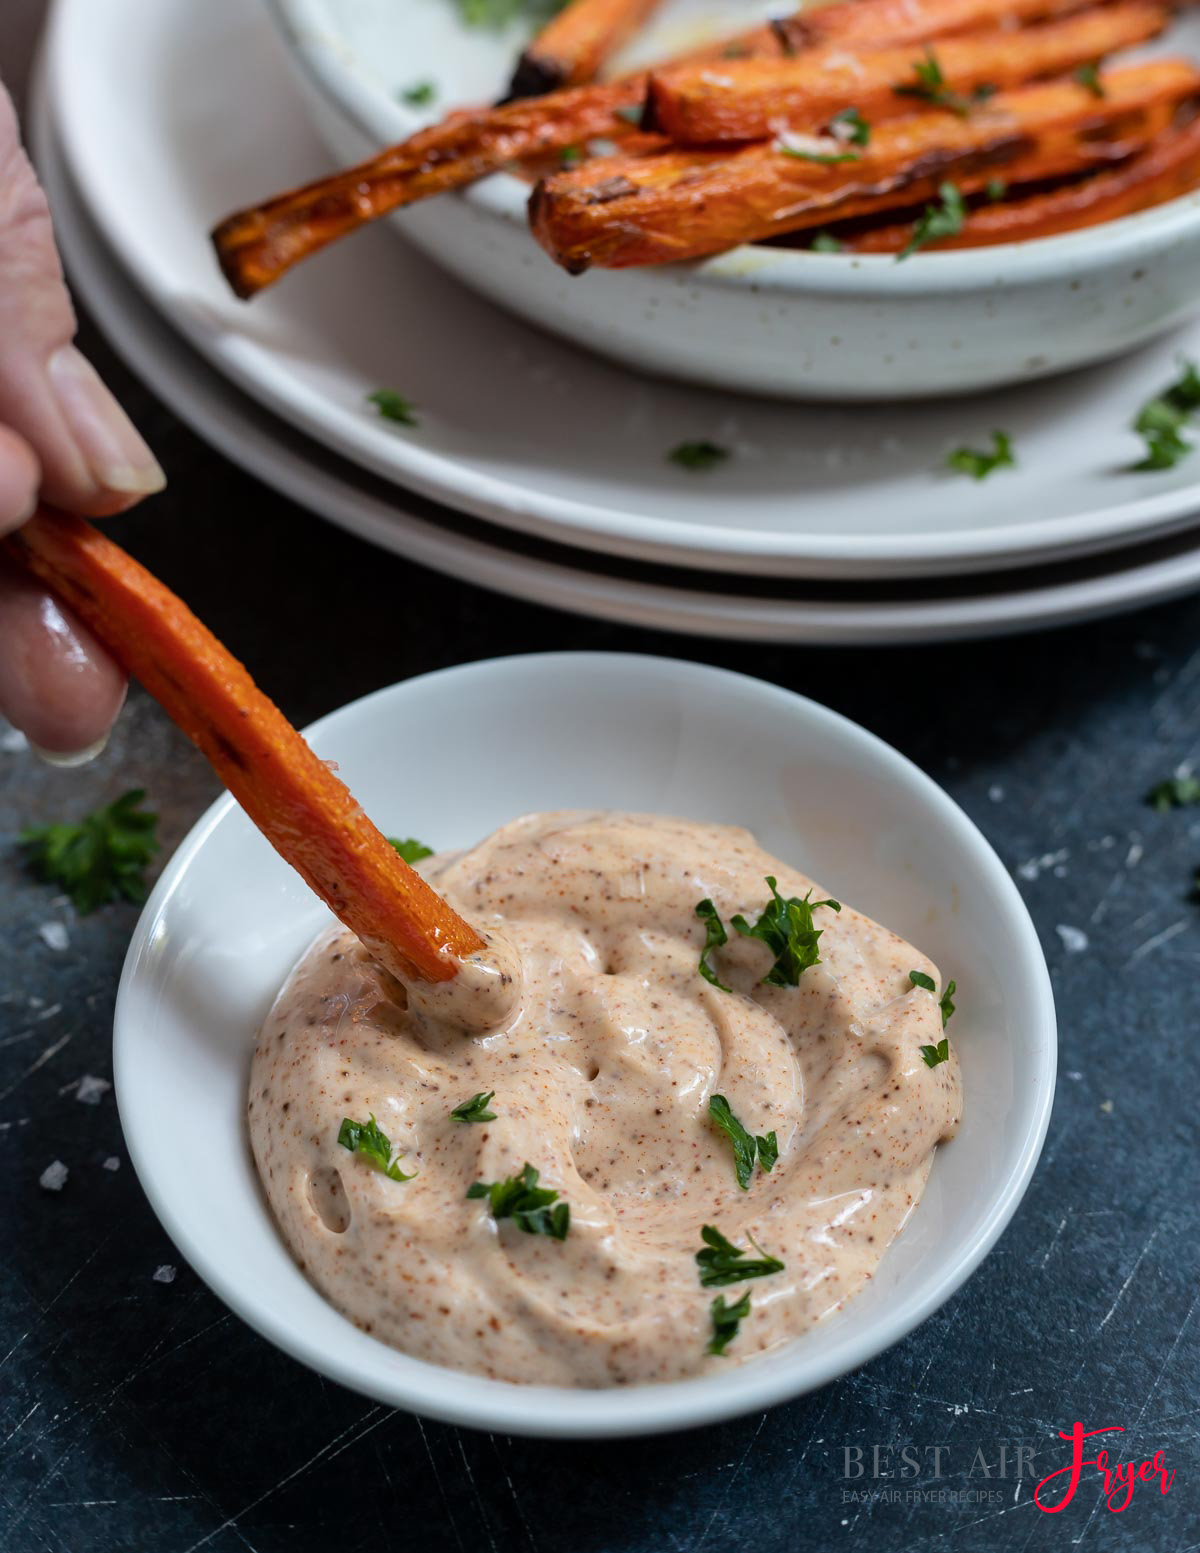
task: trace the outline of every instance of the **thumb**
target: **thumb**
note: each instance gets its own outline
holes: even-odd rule
[[[15,114],[8,96],[0,86],[0,422],[21,434],[41,465],[43,497],[73,512],[96,515],[119,510],[164,485],[163,473],[146,444],[84,356],[72,344],[76,323],[55,247],[48,205],[20,143]]]

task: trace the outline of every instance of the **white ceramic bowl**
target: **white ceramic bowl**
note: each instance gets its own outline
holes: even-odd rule
[[[749,678],[673,660],[627,655],[554,654],[472,664],[398,684],[331,714],[309,732],[318,754],[338,761],[342,775],[386,831],[417,835],[439,848],[467,845],[523,811],[605,806],[748,824],[766,846],[923,947],[959,984],[959,1010],[950,1031],[964,1064],[965,1118],[957,1139],[938,1152],[925,1197],[868,1288],[843,1311],[771,1356],[682,1383],[605,1391],[517,1386],[441,1369],[398,1353],[352,1326],[305,1280],[279,1238],[254,1174],[244,1119],[249,1062],[258,1027],[291,966],[328,915],[228,798],[213,805],[172,858],[142,914],[124,969],[115,1016],[115,1086],[130,1156],[157,1215],[183,1255],[219,1296],[260,1333],[315,1369],[386,1404],[493,1431],[558,1436],[624,1436],[696,1425],[756,1410],[814,1388],[879,1353],[935,1310],[970,1274],[1000,1234],[1027,1186],[1044,1138],[1054,1092],[1056,1033],[1052,995],[1040,944],[1014,884],[979,831],[931,780],[874,736],[808,700]]]
[[[449,271],[498,303],[536,323],[635,367],[710,385],[794,398],[892,400],[974,390],[1031,379],[1114,356],[1146,341],[1200,308],[1200,193],[1079,233],[972,251],[929,253],[899,265],[891,256],[847,256],[745,246],[703,262],[569,277],[542,252],[528,232],[525,214],[528,186],[508,173],[491,177],[462,195],[428,201],[395,217],[404,232]],[[316,128],[341,162],[354,162],[438,116],[438,106],[417,112],[398,101],[397,92],[418,80],[434,81],[443,106],[494,100],[504,89],[522,34],[463,28],[450,0],[269,0],[295,63]],[[645,57],[660,57],[700,35],[713,36],[747,24],[747,13],[771,8],[711,0],[669,0],[638,48]],[[1175,22],[1163,48],[1200,57],[1200,16],[1191,11]]]

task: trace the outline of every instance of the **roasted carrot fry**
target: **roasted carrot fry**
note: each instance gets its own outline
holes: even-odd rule
[[[246,670],[173,593],[97,529],[80,519],[45,509],[0,544],[0,549],[43,581],[73,608],[125,668],[135,675],[214,766],[225,785],[274,847],[390,971],[406,979],[445,982],[457,973],[459,959],[483,949],[483,941],[397,853],[366,816],[348,790],[255,684]]]
[[[688,51],[677,63],[746,57],[799,54],[809,48],[836,43],[858,43],[876,48],[1001,27],[1013,27],[1078,11],[1094,4],[1097,0],[835,0],[829,4],[802,10],[746,32],[737,38]],[[765,41],[772,34],[777,41],[777,49],[766,48]]]
[[[1131,2],[1089,11],[1038,27],[989,31],[941,40],[933,52],[922,53],[914,45],[847,52],[844,46],[812,48],[793,58],[735,60],[721,66],[678,67],[651,74],[643,127],[660,131],[679,146],[768,139],[783,123],[797,130],[818,131],[850,103],[869,124],[911,112],[920,104],[913,92],[934,90],[920,85],[914,66],[929,70],[931,58],[941,79],[937,90],[942,102],[961,111],[973,90],[1010,88],[1031,80],[1063,73],[1155,36],[1167,26],[1171,14],[1161,5]]]
[[[780,143],[755,144],[729,155],[681,150],[640,159],[609,157],[539,182],[530,200],[530,221],[537,240],[556,261],[575,274],[593,265],[618,268],[701,257],[744,243],[931,198],[941,178],[954,176],[964,194],[980,188],[1000,169],[1015,182],[1061,176],[1129,154],[1169,125],[1179,103],[1200,93],[1200,71],[1184,60],[1165,60],[1104,73],[1099,98],[1080,83],[1054,82],[1001,93],[964,118],[936,111],[882,123],[867,146],[845,151],[854,161],[830,163]]]
[[[367,223],[416,201],[465,186],[511,162],[532,159],[597,138],[625,139],[633,131],[622,114],[632,114],[642,102],[648,77],[643,72],[611,84],[576,88],[491,109],[461,111],[361,164],[230,215],[212,233],[220,265],[236,295],[247,298],[274,282],[296,263]],[[821,9],[751,29],[731,39],[695,51],[689,58],[775,57],[821,42],[866,40],[877,46],[914,41],[987,26],[1043,18],[1080,8],[1087,0],[837,0]]]
[[[925,245],[930,249],[977,247],[1033,239],[1084,228],[1150,208],[1187,193],[1200,186],[1200,120],[1164,134],[1156,142],[1119,165],[1043,192],[1012,191],[1000,202],[981,205],[968,213],[960,234]],[[844,239],[844,250],[859,253],[892,253],[902,251],[912,236],[912,224],[893,223]]]
[[[573,0],[549,21],[521,54],[510,87],[511,99],[542,95],[555,89],[591,82],[602,66],[640,26],[661,0]]]

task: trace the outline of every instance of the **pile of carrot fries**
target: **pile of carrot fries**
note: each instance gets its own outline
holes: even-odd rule
[[[1172,20],[1169,5],[1141,0],[839,0],[750,30],[640,73],[600,82],[594,78],[655,8],[658,0],[572,0],[524,50],[503,104],[454,113],[359,166],[229,216],[213,233],[221,264],[236,294],[248,298],[311,253],[381,215],[512,166],[536,179],[528,206],[532,234],[551,257],[571,273],[699,258],[748,242],[771,240],[858,252],[895,253],[1026,240],[1102,222],[1176,197],[1200,185],[1200,68],[1182,57],[1110,67],[1108,57],[1159,36]]]

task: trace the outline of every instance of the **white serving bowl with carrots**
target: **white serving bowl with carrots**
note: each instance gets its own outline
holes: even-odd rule
[[[416,1361],[360,1331],[328,1304],[292,1260],[271,1219],[247,1144],[246,1083],[257,1030],[291,966],[330,915],[228,796],[212,806],[169,862],[142,915],[124,969],[115,1015],[116,1094],[132,1163],[162,1223],[192,1267],[234,1311],[275,1344],[319,1372],[388,1405],[474,1427],[526,1435],[593,1437],[644,1434],[713,1422],[785,1401],[861,1364],[903,1336],[947,1299],[986,1255],[1019,1203],[1039,1156],[1053,1098],[1057,1042],[1051,988],[1035,930],[1007,871],[975,826],[928,777],[869,733],[815,703],[755,680],[692,664],[642,656],[561,654],[471,664],[399,684],[331,714],[307,733],[318,757],[332,759],[369,816],[390,833],[418,836],[440,849],[470,844],[521,812],[562,807],[633,809],[748,825],[768,848],[835,885],[842,896],[923,946],[959,983],[952,1033],[965,1075],[964,1123],[954,1141],[938,1152],[926,1193],[870,1285],[842,1311],[771,1356],[675,1384],[598,1391],[500,1383]]]
[[[1165,331],[1200,306],[1200,193],[1188,193],[1151,208],[1078,230],[987,247],[921,252],[900,263],[894,253],[816,252],[746,244],[697,260],[569,275],[532,239],[526,212],[531,183],[503,170],[458,193],[415,204],[394,217],[399,229],[462,281],[534,323],[639,369],[720,387],[801,399],[888,400],[979,390],[1040,377],[1118,355]],[[463,29],[451,0],[412,0],[404,6],[331,0],[269,0],[317,128],[339,162],[354,162],[406,137],[453,106],[492,101],[503,94],[520,47],[521,32]],[[616,63],[636,67],[755,21],[762,8],[668,0]],[[1150,51],[1200,60],[1200,19],[1185,11]],[[436,88],[434,103],[407,105],[401,94],[426,80]]]

